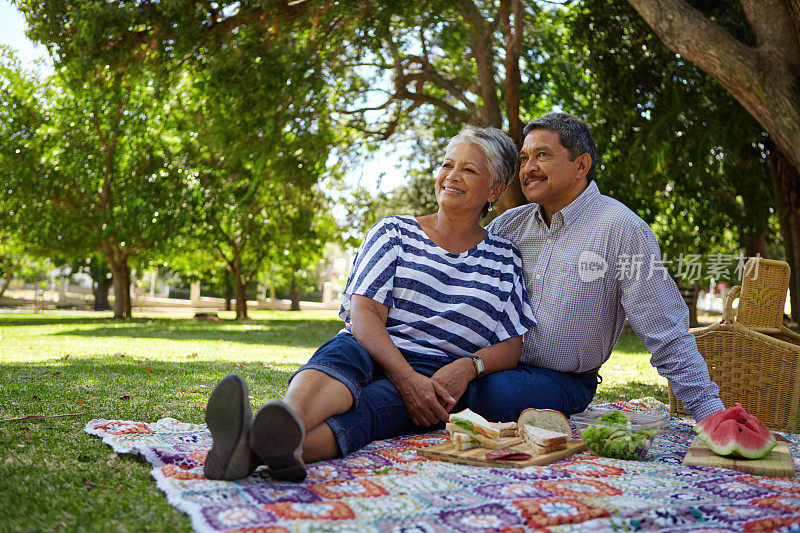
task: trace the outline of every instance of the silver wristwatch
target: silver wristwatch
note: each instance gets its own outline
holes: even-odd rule
[[[481,376],[485,370],[485,366],[483,360],[477,356],[472,355],[468,356],[473,360],[473,362],[476,372],[476,378]]]

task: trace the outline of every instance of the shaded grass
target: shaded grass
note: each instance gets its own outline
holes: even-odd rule
[[[341,323],[333,312],[309,312],[297,313],[260,311],[248,323],[193,321],[188,313],[139,314],[136,319],[116,324],[107,313],[71,313],[36,315],[0,315],[0,419],[36,415],[79,414],[73,417],[0,422],[0,531],[190,531],[189,518],[171,507],[150,476],[150,465],[130,455],[119,455],[82,430],[89,420],[99,418],[153,421],[166,417],[199,424],[203,421],[205,403],[214,384],[226,374],[237,372],[249,382],[252,405],[257,408],[264,399],[281,397],[292,372],[310,357],[316,347],[339,331]],[[665,383],[649,365],[649,355],[635,336],[623,336],[617,350],[601,371],[605,380],[599,388],[596,403],[650,395],[666,401]]]

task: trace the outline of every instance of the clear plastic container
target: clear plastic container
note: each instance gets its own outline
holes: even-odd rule
[[[663,428],[669,419],[669,415],[634,412],[626,412],[607,409],[601,409],[582,412],[571,416],[570,420],[579,432],[582,440],[592,454],[605,457],[629,460],[641,460],[645,458],[655,437]]]

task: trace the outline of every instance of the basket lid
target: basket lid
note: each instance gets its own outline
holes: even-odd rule
[[[764,332],[779,332],[783,323],[783,316],[787,293],[789,285],[790,271],[789,263],[761,258],[750,258],[744,268],[742,285],[737,315],[737,321],[742,325],[754,330]]]

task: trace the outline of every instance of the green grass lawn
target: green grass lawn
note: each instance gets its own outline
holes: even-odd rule
[[[190,531],[189,518],[171,507],[150,476],[150,466],[142,459],[114,453],[98,439],[83,432],[87,420],[99,418],[153,421],[167,416],[191,423],[203,423],[205,402],[215,382],[233,371],[247,379],[254,409],[265,399],[282,397],[289,375],[342,326],[334,312],[253,312],[251,322],[217,321],[193,321],[189,313],[138,314],[136,320],[114,322],[108,313],[0,314],[0,503],[0,531]],[[601,368],[604,381],[599,389],[596,403],[651,395],[667,402],[666,383],[649,364],[649,354],[635,335],[624,335],[610,360]],[[9,419],[32,415],[76,415],[56,418]],[[223,318],[232,319],[234,314],[220,313]]]

